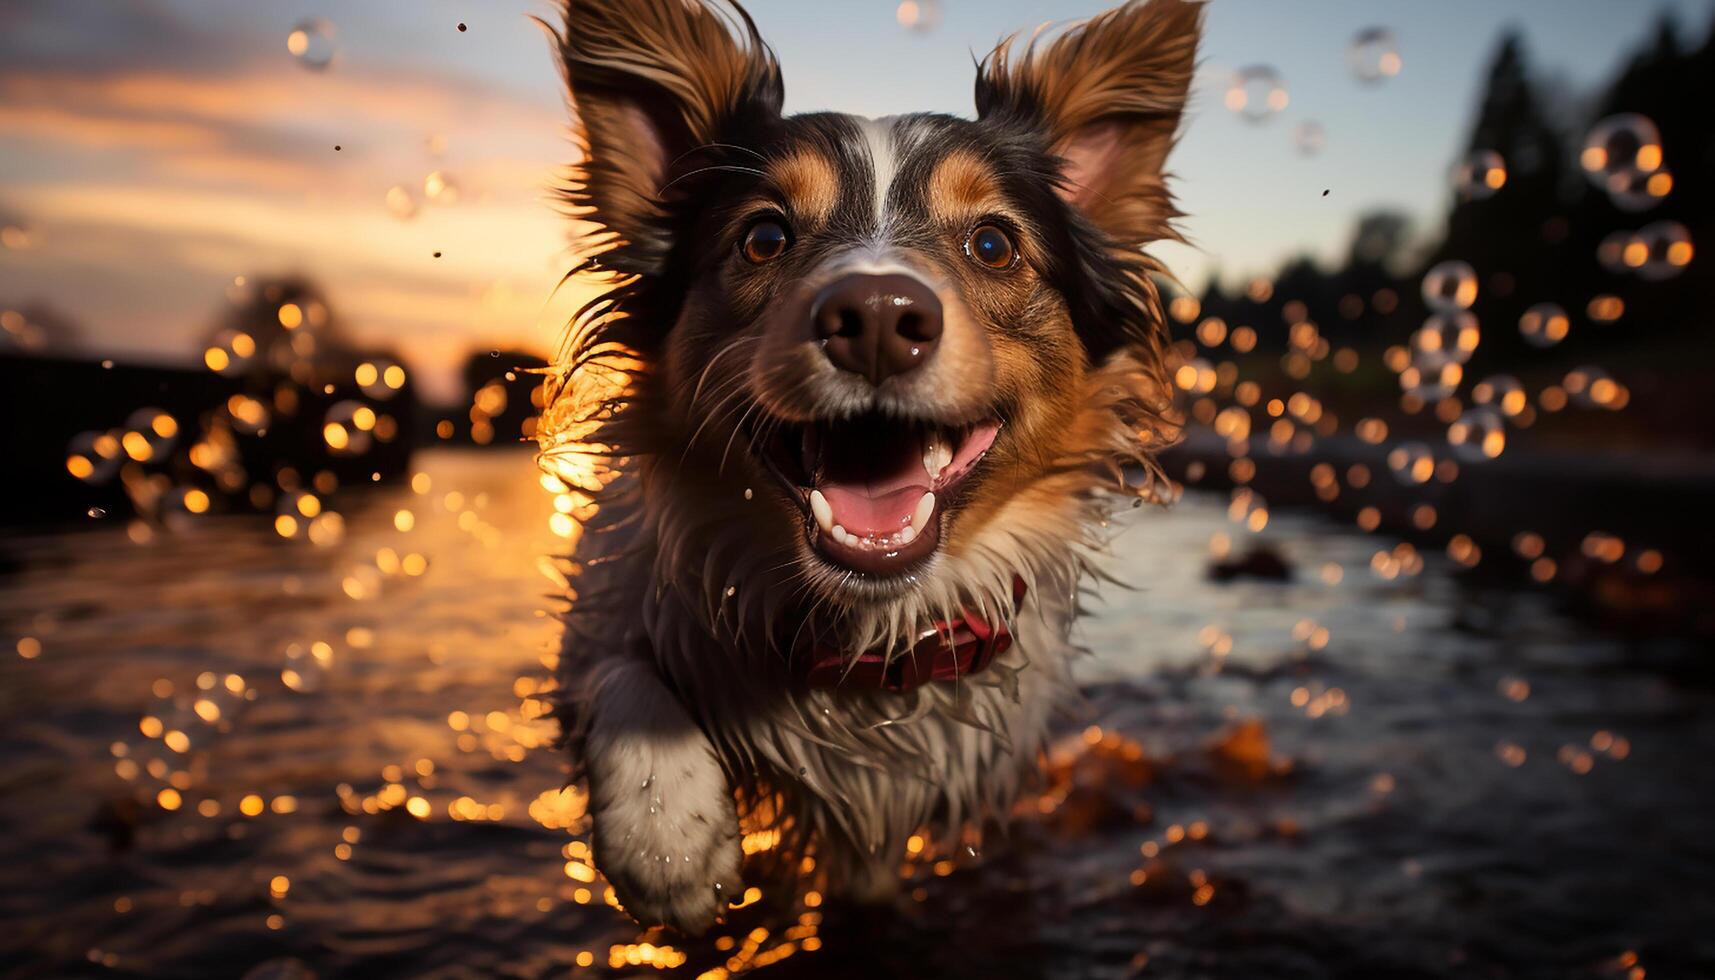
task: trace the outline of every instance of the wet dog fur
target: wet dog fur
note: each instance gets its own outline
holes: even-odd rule
[[[872,898],[890,895],[908,836],[921,831],[947,839],[974,822],[1003,819],[1035,771],[1052,714],[1072,694],[1070,629],[1111,509],[1154,494],[1152,452],[1177,436],[1162,359],[1165,328],[1146,243],[1176,237],[1164,171],[1195,64],[1201,5],[1180,0],[1135,1],[1083,22],[1002,43],[977,66],[975,119],[928,114],[869,119],[829,113],[783,116],[781,71],[746,12],[721,0],[565,0],[563,26],[550,29],[568,84],[581,156],[565,192],[568,210],[599,227],[580,273],[605,288],[577,317],[550,382],[541,430],[543,466],[570,487],[580,522],[560,669],[563,726],[579,773],[588,780],[597,864],[636,919],[701,933],[751,881],[796,874],[808,854],[830,890]],[[902,566],[855,569],[792,481],[769,465],[770,441],[811,426],[838,435],[853,417],[958,434],[980,424],[999,426],[992,445],[936,506],[929,549]],[[818,297],[844,275],[903,274],[933,292],[944,320],[934,355],[911,372],[876,382],[832,365],[810,323]],[[814,643],[903,655],[924,627],[963,608],[1009,623],[1013,645],[982,673],[902,691],[804,685],[800,662]],[[1003,269],[976,260],[973,228],[997,227],[1015,255]],[[740,830],[779,829],[780,846],[745,860]]]

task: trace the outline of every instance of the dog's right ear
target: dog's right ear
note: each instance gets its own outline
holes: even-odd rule
[[[746,12],[734,2],[715,0],[564,0],[564,32],[553,32],[575,117],[574,136],[585,158],[574,167],[566,198],[582,216],[603,226],[604,263],[620,271],[646,274],[657,272],[671,245],[668,217],[672,201],[686,188],[672,184],[699,168],[721,164],[721,147],[711,145],[737,137],[735,130],[779,119],[783,88],[777,63]]]

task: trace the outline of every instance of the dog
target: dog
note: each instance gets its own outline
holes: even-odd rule
[[[794,876],[812,866],[830,891],[875,901],[893,893],[909,836],[926,830],[938,841],[1003,818],[1037,771],[1053,715],[1073,697],[1071,629],[1083,585],[1096,573],[1112,508],[1165,494],[1153,454],[1177,437],[1156,263],[1141,246],[1178,237],[1163,167],[1181,123],[1200,33],[1201,5],[1183,0],[1138,0],[1054,32],[1004,40],[976,66],[974,119],[927,113],[875,119],[829,113],[782,115],[782,73],[748,13],[729,0],[563,0],[564,25],[548,28],[567,83],[581,157],[563,191],[568,212],[596,225],[579,271],[604,287],[572,322],[540,425],[544,466],[573,489],[579,526],[559,674],[561,724],[579,776],[587,779],[595,858],[624,909],[641,922],[703,933],[752,882]],[[745,859],[741,828],[778,832],[779,846]]]

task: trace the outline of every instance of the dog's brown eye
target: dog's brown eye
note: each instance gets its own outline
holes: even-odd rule
[[[746,233],[741,246],[741,250],[745,258],[753,264],[762,264],[773,260],[785,252],[789,244],[789,238],[785,229],[780,223],[772,220],[763,220],[752,225]]]
[[[999,270],[1010,268],[1016,259],[1016,250],[1011,238],[1003,229],[991,224],[977,226],[968,237],[965,244],[965,250],[972,259],[989,268]]]

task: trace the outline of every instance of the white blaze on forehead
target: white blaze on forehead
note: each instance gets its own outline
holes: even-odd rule
[[[893,127],[896,117],[889,116],[876,119],[860,119],[859,126],[870,154],[874,185],[872,189],[873,212],[878,230],[883,226],[887,194],[897,170],[897,160],[894,146]]]

